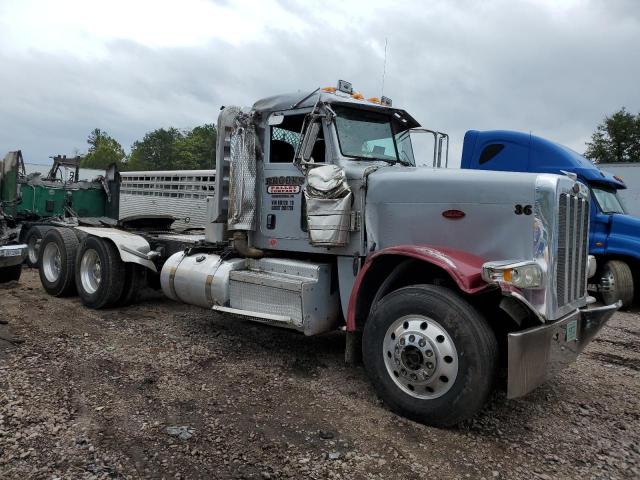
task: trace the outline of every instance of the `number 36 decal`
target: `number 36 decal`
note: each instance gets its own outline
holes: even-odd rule
[[[530,205],[523,205],[525,206],[519,204],[515,205],[515,214],[518,215],[523,215],[521,214],[527,215],[531,215],[532,213],[532,206]]]

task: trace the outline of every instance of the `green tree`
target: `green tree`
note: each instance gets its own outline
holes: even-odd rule
[[[121,168],[126,157],[124,150],[120,144],[106,132],[96,128],[90,134],[87,140],[89,147],[88,151],[81,162],[81,166],[86,168],[105,169],[114,162]]]
[[[147,133],[142,140],[134,142],[127,166],[127,170],[165,170],[204,169],[215,168],[215,150],[217,134],[214,124],[206,124],[190,130],[181,131],[175,128],[159,129]]]
[[[168,170],[175,169],[173,166],[177,157],[177,150],[176,145],[178,141],[182,136],[181,132],[174,128],[166,129],[162,128],[146,133],[142,140],[134,142],[127,167],[130,170]]]
[[[627,111],[624,107],[610,116],[606,116],[603,122],[597,126],[596,131],[592,134],[591,141],[587,143],[586,156],[596,163],[619,162],[640,162],[640,114],[634,115]]]
[[[214,124],[207,124],[197,127],[185,133],[182,138],[178,141],[178,169],[208,169],[215,168],[215,153],[217,137],[217,132]]]

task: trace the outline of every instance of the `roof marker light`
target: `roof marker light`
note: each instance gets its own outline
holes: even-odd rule
[[[367,99],[368,102],[379,104],[381,103],[379,98],[375,97],[372,97]]]
[[[360,100],[364,100],[364,97],[361,93],[357,92],[356,92],[351,95],[351,96],[353,99]]]
[[[337,89],[334,87],[326,86],[328,87],[324,87],[321,89],[323,92],[334,93],[335,93]]]

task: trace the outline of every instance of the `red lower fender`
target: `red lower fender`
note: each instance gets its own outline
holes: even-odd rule
[[[462,291],[468,294],[475,294],[487,288],[488,284],[482,279],[481,272],[485,260],[467,252],[448,248],[425,245],[420,246],[410,245],[400,245],[380,250],[368,256],[363,267],[358,273],[349,299],[347,319],[347,331],[356,331],[356,301],[360,288],[369,268],[377,258],[386,255],[394,255],[417,259],[439,267],[446,271]]]

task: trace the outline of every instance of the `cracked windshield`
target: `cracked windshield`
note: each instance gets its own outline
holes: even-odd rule
[[[340,148],[342,155],[362,159],[377,159],[396,162],[398,158],[391,122],[389,116],[361,110],[349,109],[336,109],[336,124],[338,133]]]

